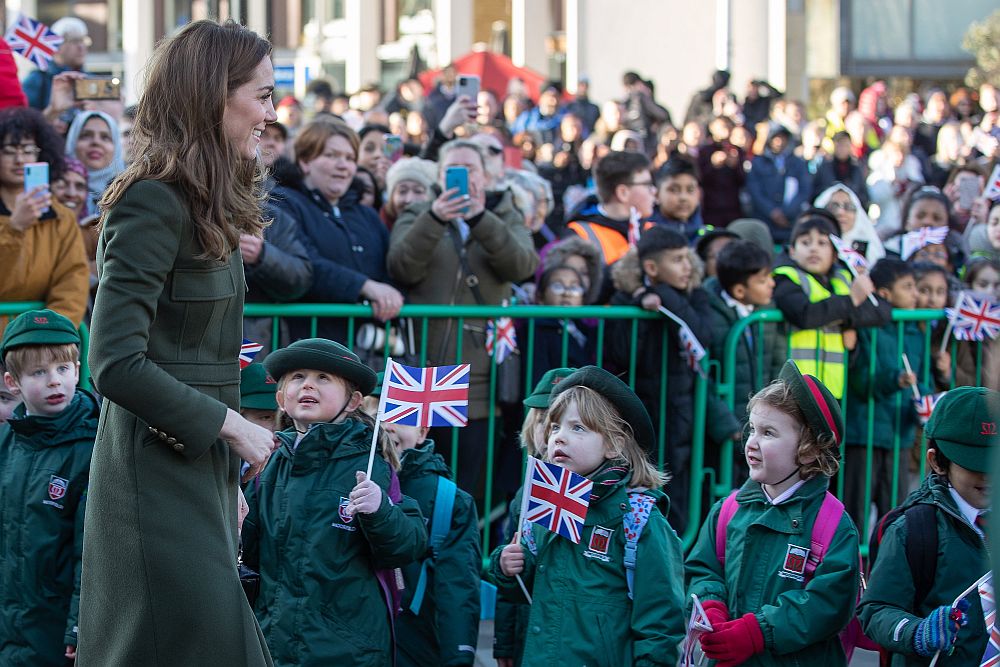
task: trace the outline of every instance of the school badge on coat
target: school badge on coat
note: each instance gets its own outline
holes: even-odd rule
[[[338,507],[338,515],[340,522],[335,521],[330,525],[333,527],[350,532],[354,532],[358,529],[350,524],[354,518],[347,510],[350,500],[348,497],[341,496]]]
[[[48,489],[49,498],[54,501],[60,500],[65,496],[68,486],[68,480],[54,475],[52,475],[49,482]]]
[[[614,530],[600,526],[595,526],[592,530],[587,550],[582,555],[591,558],[595,558],[607,562],[610,560],[607,555]]]
[[[804,581],[804,575],[806,563],[811,549],[792,544],[788,545],[782,569],[778,576],[794,579],[798,581]]]

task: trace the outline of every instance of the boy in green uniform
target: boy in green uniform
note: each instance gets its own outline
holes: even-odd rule
[[[393,593],[375,572],[405,566],[425,554],[428,545],[424,521],[415,502],[404,496],[394,503],[390,498],[390,467],[381,456],[375,456],[370,479],[365,476],[373,433],[371,419],[357,411],[364,395],[370,393],[376,381],[375,373],[347,348],[330,340],[316,338],[298,341],[267,356],[264,367],[277,382],[277,402],[294,426],[277,434],[281,444],[258,479],[249,483],[246,492],[250,510],[242,529],[245,562],[262,576],[255,610],[275,665],[391,665],[394,652],[388,603]]]
[[[253,363],[241,370],[240,395],[240,414],[249,421],[272,431],[276,430],[276,416],[278,409],[276,398],[277,382],[267,372],[262,363]]]
[[[64,667],[76,654],[80,577],[86,492],[99,412],[98,404],[91,395],[76,388],[79,377],[79,334],[70,320],[48,309],[23,313],[6,328],[0,347],[0,357],[6,369],[3,380],[9,392],[23,399],[7,423],[0,428],[0,515],[2,522],[0,545],[0,664]]]
[[[403,568],[405,587],[402,600],[403,611],[397,619],[397,666],[402,667],[432,665],[447,667],[473,664],[479,632],[481,549],[475,503],[469,494],[457,488],[451,480],[451,472],[441,455],[435,452],[433,441],[426,439],[427,428],[388,423],[383,427],[392,445],[396,447],[401,463],[399,481],[402,493],[418,502],[423,516],[429,520],[428,530],[432,536],[442,530],[443,539],[437,545],[432,538],[423,562],[413,562]],[[447,527],[435,527],[437,520],[447,521]]]
[[[997,425],[1000,420],[1000,393],[981,387],[959,387],[946,393],[935,407],[925,431],[928,440],[927,463],[930,473],[920,488],[908,496],[897,519],[885,527],[867,587],[857,611],[866,635],[890,652],[892,667],[927,666],[939,650],[938,667],[980,665],[988,639],[980,598],[974,590],[953,607],[954,600],[990,569],[985,528],[990,508],[991,458],[1000,442]],[[934,507],[933,520],[937,535],[929,554],[917,554],[908,540],[920,540],[926,548],[928,541],[912,531],[916,522],[912,508],[922,504]],[[919,561],[934,574],[910,569]],[[919,579],[928,579],[930,587],[918,593]]]

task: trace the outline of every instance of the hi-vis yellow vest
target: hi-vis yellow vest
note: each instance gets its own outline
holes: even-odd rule
[[[803,329],[793,328],[789,338],[790,350],[790,358],[794,360],[802,373],[814,375],[823,382],[835,398],[841,399],[844,393],[846,377],[846,358],[841,325],[833,324],[817,329]],[[782,266],[774,269],[774,274],[784,276],[802,288],[811,303],[820,302],[834,295],[850,295],[850,280],[848,274],[842,270],[837,271],[831,281],[832,293],[810,274],[795,266]]]

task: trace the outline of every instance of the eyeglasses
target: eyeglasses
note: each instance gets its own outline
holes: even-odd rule
[[[491,154],[494,155],[498,155],[502,154],[504,149],[500,147],[493,145],[488,145],[484,148]]]
[[[849,202],[844,203],[836,202],[831,202],[827,204],[827,209],[832,212],[835,212],[839,210],[852,213],[857,211],[857,207],[853,203]]]
[[[635,186],[644,187],[655,190],[657,185],[652,181],[639,181],[637,182],[627,182],[626,185],[630,187]]]
[[[11,159],[16,158],[19,154],[27,158],[35,158],[41,153],[41,149],[37,146],[33,145],[5,145],[0,150],[0,156]]]
[[[578,285],[572,286],[567,286],[559,282],[555,282],[548,285],[548,290],[552,292],[555,296],[561,296],[565,295],[574,296],[582,296],[584,293],[584,288]]]

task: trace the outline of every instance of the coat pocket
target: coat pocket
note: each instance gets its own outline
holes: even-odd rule
[[[181,318],[175,334],[179,343],[180,359],[189,359],[192,352],[198,360],[210,360],[202,355],[214,350],[224,349],[225,340],[235,332],[225,326],[234,321],[230,312],[236,302],[236,287],[234,275],[229,264],[202,269],[198,268],[174,269],[169,293],[170,299]],[[164,358],[174,358],[174,354],[169,354]]]
[[[204,269],[174,269],[171,290],[171,300],[179,302],[213,301],[231,298],[236,294],[232,273],[228,264]]]

